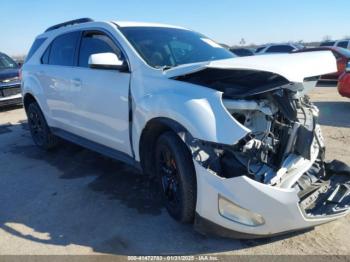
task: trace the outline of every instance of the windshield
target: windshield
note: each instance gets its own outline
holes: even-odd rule
[[[6,55],[2,54],[0,54],[0,70],[3,69],[7,69],[18,68],[18,66],[16,62],[11,59],[11,58]]]
[[[231,58],[236,57],[232,53],[213,41],[202,35],[189,30],[173,28],[151,27],[125,27],[120,29],[124,35],[145,61],[151,66],[157,68],[173,67],[184,64]]]

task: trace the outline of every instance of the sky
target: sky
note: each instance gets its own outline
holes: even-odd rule
[[[0,41],[0,52],[4,52],[10,55],[22,55],[27,53],[35,37],[49,27],[55,24],[82,17],[89,17],[99,21],[107,21],[111,20],[157,22],[182,26],[199,32],[218,42],[230,45],[237,45],[243,37],[246,43],[262,44],[270,42],[305,41],[320,41],[326,36],[330,36],[334,39],[339,39],[350,35],[350,0],[344,0],[263,0],[201,0],[76,0],[0,0],[0,30],[1,34]]]

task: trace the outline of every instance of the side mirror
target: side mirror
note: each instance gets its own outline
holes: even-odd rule
[[[128,67],[125,61],[119,59],[117,55],[113,53],[96,53],[98,54],[94,54],[90,55],[88,63],[90,68],[99,69],[116,70],[123,71],[127,71]]]
[[[349,73],[350,71],[350,62],[348,62],[346,66],[346,67],[345,71]]]

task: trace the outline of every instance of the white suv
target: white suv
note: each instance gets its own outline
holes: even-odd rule
[[[317,120],[318,110],[303,94],[316,84],[317,76],[336,71],[336,62],[332,53],[328,51],[238,58],[215,42],[201,34],[180,27],[157,24],[126,22],[94,22],[88,19],[80,19],[52,27],[37,37],[27,60],[23,67],[22,90],[31,133],[35,144],[47,150],[56,145],[60,137],[140,168],[145,175],[156,176],[164,193],[165,205],[171,216],[184,223],[195,223],[195,227],[201,232],[240,237],[262,237],[310,227],[330,221],[347,214],[350,201],[347,187],[348,179],[343,180],[339,173],[349,173],[349,168],[341,162],[324,163],[324,144]]]

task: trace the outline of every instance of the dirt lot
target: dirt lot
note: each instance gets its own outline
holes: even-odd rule
[[[180,225],[171,219],[162,206],[155,184],[151,182],[128,167],[95,153],[65,142],[59,149],[49,153],[45,153],[34,146],[27,128],[24,111],[18,108],[0,112],[0,254],[95,254],[99,253],[124,255],[169,254],[205,254],[209,253],[236,254],[350,254],[350,216],[322,226],[306,233],[270,239],[244,241],[228,239],[204,237],[194,231],[191,226]],[[312,97],[321,111],[320,119],[328,147],[327,159],[337,158],[350,164],[350,101],[339,96],[335,88],[321,87],[313,92]]]

